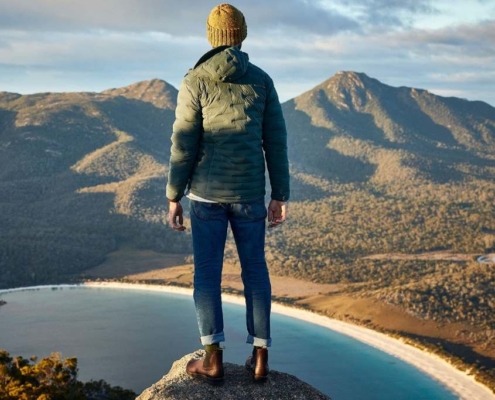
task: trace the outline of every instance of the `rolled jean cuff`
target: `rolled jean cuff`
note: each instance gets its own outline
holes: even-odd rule
[[[246,343],[251,344],[258,347],[270,347],[271,345],[272,339],[263,339],[255,337],[251,336],[253,335],[248,335],[247,338]]]
[[[202,345],[210,345],[216,343],[224,342],[225,341],[225,337],[224,332],[220,332],[212,335],[204,336],[200,337],[200,338]]]

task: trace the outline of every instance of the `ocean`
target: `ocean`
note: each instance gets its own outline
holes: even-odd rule
[[[0,307],[0,346],[12,355],[46,357],[52,352],[61,352],[64,357],[78,357],[79,380],[103,379],[112,384],[131,389],[139,393],[166,374],[175,360],[200,348],[193,301],[190,296],[153,291],[79,287],[63,288],[55,287],[0,294],[7,304]],[[312,385],[336,400],[398,400],[402,399],[427,400],[458,399],[453,393],[429,376],[399,359],[340,333],[290,317],[272,313],[272,333],[273,345],[270,350],[270,368],[292,374]],[[224,302],[225,339],[224,361],[243,365],[252,348],[246,342],[244,307]]]

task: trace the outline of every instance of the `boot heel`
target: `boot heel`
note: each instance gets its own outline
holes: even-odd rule
[[[223,356],[222,348],[211,352],[206,352],[205,357],[198,360],[190,360],[186,366],[186,373],[194,378],[203,380],[210,385],[219,386],[224,383]]]
[[[213,386],[221,386],[224,384],[225,380],[224,378],[213,378],[207,377],[206,379],[207,383]]]
[[[253,380],[257,383],[263,383],[267,381],[269,372],[268,359],[268,350],[265,348],[256,348],[256,346],[253,350],[253,355],[248,357],[245,364],[246,369],[252,374]]]

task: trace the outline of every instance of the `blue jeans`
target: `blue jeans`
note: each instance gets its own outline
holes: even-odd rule
[[[263,199],[249,203],[208,203],[191,200],[190,216],[191,220],[194,257],[194,299],[202,345],[225,341],[221,295],[221,283],[224,251],[229,221],[233,233],[242,269],[241,276],[244,286],[244,293],[246,305],[247,342],[256,346],[271,346],[270,330],[271,286],[264,252],[265,236],[265,220],[268,213]]]

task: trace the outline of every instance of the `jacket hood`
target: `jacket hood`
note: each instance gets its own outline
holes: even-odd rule
[[[215,80],[226,82],[232,82],[237,80],[245,74],[247,70],[249,62],[249,58],[248,54],[243,52],[237,47],[220,46],[211,50],[200,59],[194,68],[197,72],[198,75],[207,76]]]

